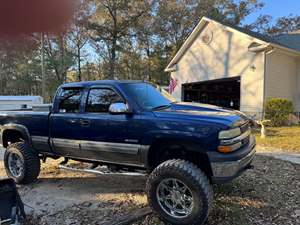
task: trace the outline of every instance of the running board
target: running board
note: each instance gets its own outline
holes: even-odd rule
[[[125,172],[119,171],[118,172],[102,171],[94,169],[81,169],[65,165],[60,164],[59,167],[59,169],[67,170],[71,171],[80,172],[90,173],[102,175],[116,175],[121,176],[119,175],[130,176],[146,176],[146,173],[133,172],[129,172],[123,171]]]
[[[12,221],[10,220],[12,219],[3,220],[2,221],[0,217],[0,224],[4,224]]]

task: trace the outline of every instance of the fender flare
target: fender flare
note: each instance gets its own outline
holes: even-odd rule
[[[188,151],[197,153],[207,155],[207,152],[200,142],[191,142],[191,136],[186,133],[182,135],[180,139],[175,137],[174,136],[174,135],[169,133],[165,134],[160,133],[150,134],[148,132],[147,138],[147,142],[145,141],[149,146],[149,149],[141,154],[142,161],[143,161],[147,168],[151,165],[150,161],[149,161],[152,156],[157,152],[155,148],[159,142],[164,142],[162,141],[166,140],[170,143],[173,143],[175,147],[175,145],[181,146],[186,150]]]
[[[17,131],[21,133],[23,138],[25,139],[30,146],[32,146],[32,142],[30,134],[27,128],[23,125],[10,123],[11,124],[6,124],[1,127],[0,134],[0,140],[2,145],[4,144],[3,135],[4,135],[6,131],[12,130],[13,131]]]

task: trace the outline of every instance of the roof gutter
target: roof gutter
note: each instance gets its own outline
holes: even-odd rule
[[[251,44],[248,48],[249,51],[252,52],[257,53],[261,52],[265,51],[264,52],[268,51],[273,50],[273,48],[271,44],[269,43],[265,43],[267,44],[253,44],[251,47]]]
[[[294,50],[290,48],[285,47],[277,44],[271,43],[270,45],[276,48],[287,51],[294,54],[298,56],[300,56],[300,51]]]
[[[178,65],[176,64],[175,64],[170,67],[168,67],[163,71],[168,72],[174,72],[178,71]]]
[[[275,48],[290,52],[291,53],[299,56],[300,55],[300,51],[294,50],[290,48],[285,47],[274,43],[270,43],[262,44],[252,43],[248,48],[249,51],[252,52],[256,53],[263,52],[268,52],[274,49]]]

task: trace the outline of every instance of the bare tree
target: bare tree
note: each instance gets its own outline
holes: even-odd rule
[[[127,37],[129,34],[130,29],[137,20],[146,12],[145,5],[146,0],[96,0],[96,9],[95,13],[93,17],[90,21],[90,28],[93,32],[93,40],[97,43],[103,46],[103,50],[107,49],[109,61],[108,77],[112,79],[117,79],[116,71],[117,53],[123,48],[120,44],[121,39]]]
[[[300,16],[298,15],[291,15],[277,18],[273,24],[273,22],[274,18],[272,16],[268,15],[262,15],[254,22],[250,24],[246,25],[246,28],[262,33],[272,35],[276,35],[284,33],[288,33],[294,31],[300,30]]]
[[[82,79],[82,58],[84,57],[83,50],[89,40],[89,32],[87,28],[87,24],[88,20],[91,15],[90,2],[88,1],[81,0],[79,1],[78,1],[76,13],[75,12],[73,22],[69,30],[70,30],[67,35],[68,40],[71,47],[77,63],[77,81],[81,81]]]

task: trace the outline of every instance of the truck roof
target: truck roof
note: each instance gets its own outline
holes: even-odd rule
[[[145,81],[139,80],[95,80],[97,81],[92,81],[76,82],[68,83],[61,85],[62,88],[75,87],[87,87],[99,84],[114,85],[122,84],[127,83],[141,83]]]

